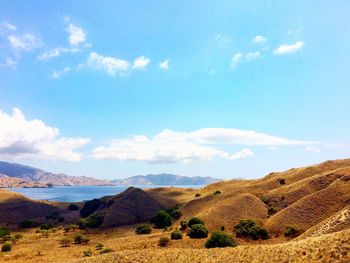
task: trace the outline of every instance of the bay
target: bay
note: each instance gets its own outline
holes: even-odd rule
[[[79,202],[96,198],[100,198],[104,196],[109,196],[119,194],[131,186],[56,186],[52,188],[8,188],[7,190],[19,193],[29,198],[36,200],[42,200],[64,202]],[[168,185],[161,186],[145,185],[142,186],[138,185],[133,187],[144,189],[149,188],[168,187],[172,187]],[[199,185],[177,185],[173,187],[181,188],[199,188],[203,186]]]

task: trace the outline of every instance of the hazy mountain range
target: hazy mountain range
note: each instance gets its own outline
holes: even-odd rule
[[[197,176],[193,177],[189,177],[170,174],[159,174],[139,175],[124,179],[110,180],[103,180],[85,176],[70,176],[65,174],[59,173],[58,174],[47,172],[43,170],[20,164],[5,162],[0,162],[0,187],[42,187],[59,186],[88,185],[102,186],[113,185],[193,185],[206,185],[215,182],[220,181],[219,179],[208,177],[201,177]]]

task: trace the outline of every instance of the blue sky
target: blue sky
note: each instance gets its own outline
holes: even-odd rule
[[[268,172],[316,163],[324,160],[350,157],[350,115],[350,79],[350,1],[304,1],[67,1],[34,3],[30,1],[0,1],[0,159],[37,166],[50,171],[101,178],[121,178],[139,174],[167,172],[191,176],[212,176],[222,178],[250,178],[262,176]]]

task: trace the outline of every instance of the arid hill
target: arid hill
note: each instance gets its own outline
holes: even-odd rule
[[[98,209],[104,212],[104,219],[101,228],[67,231],[59,227],[48,236],[35,229],[24,232],[24,236],[15,246],[14,251],[0,255],[9,262],[223,262],[350,262],[350,159],[325,162],[313,166],[291,169],[284,172],[271,173],[261,179],[253,180],[234,180],[222,181],[197,189],[167,187],[142,190],[132,187],[115,196],[105,196],[99,200],[100,205]],[[56,210],[67,219],[61,226],[77,221],[78,212],[67,211],[67,204],[57,203],[35,202],[20,195],[4,190],[0,190],[0,222],[12,223],[25,218],[42,218]],[[221,248],[207,249],[203,246],[208,238],[192,239],[184,233],[183,239],[170,241],[167,247],[159,247],[158,242],[161,237],[170,237],[171,230],[179,227],[180,220],[187,220],[195,216],[201,218],[210,232],[223,230],[234,237],[239,246],[232,248]],[[172,207],[178,205],[182,213],[182,217],[174,222],[170,229],[152,229],[152,233],[145,235],[135,235],[136,223],[148,223],[158,210]],[[235,236],[234,227],[241,219],[253,219],[268,230],[269,238],[265,240],[256,240]],[[73,244],[68,247],[60,247],[60,241],[65,238],[73,239],[80,232],[90,239],[89,244],[81,246]],[[94,247],[100,243],[111,249],[109,254],[102,255]],[[297,231],[296,236],[285,236],[287,226],[293,226]],[[91,257],[83,257],[83,252],[91,249]],[[76,204],[81,208],[84,204]]]

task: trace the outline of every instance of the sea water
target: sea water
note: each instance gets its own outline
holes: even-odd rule
[[[52,188],[8,188],[7,190],[19,193],[29,198],[37,200],[43,200],[65,202],[77,202],[99,198],[105,196],[115,195],[120,193],[127,189],[130,186],[56,186]],[[159,186],[148,185],[144,186],[133,186],[142,189],[148,188],[165,187],[172,187],[168,185],[164,186]],[[174,187],[189,188],[198,188],[203,186],[197,185],[178,185]]]

